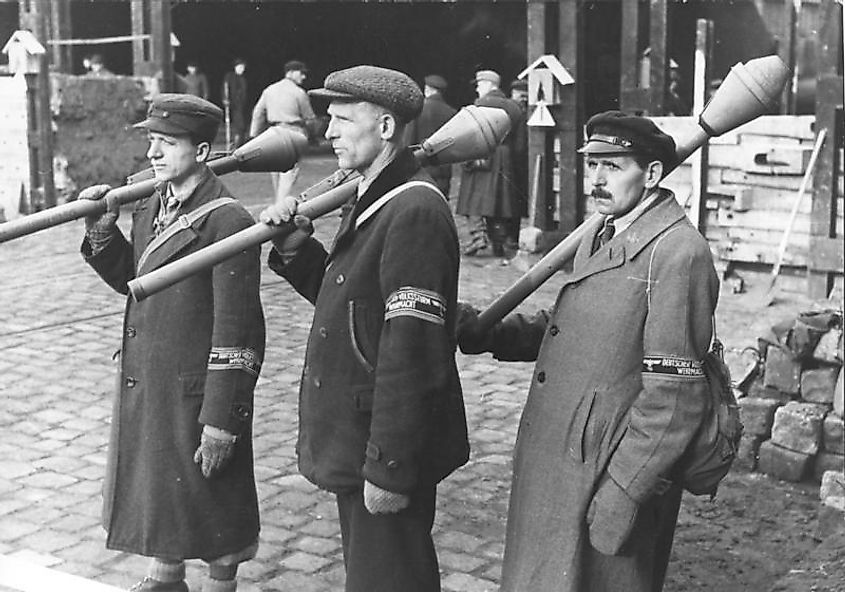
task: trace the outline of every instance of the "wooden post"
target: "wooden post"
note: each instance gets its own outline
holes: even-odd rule
[[[839,153],[843,146],[843,73],[840,68],[842,54],[843,28],[842,5],[834,0],[824,0],[824,24],[819,36],[818,71],[816,98],[816,133],[823,129],[828,129],[828,138],[821,150],[813,180],[813,188],[808,269],[808,296],[812,298],[826,298],[832,288],[835,275],[843,273],[843,238],[836,236],[836,206],[838,177],[840,168]]]
[[[53,40],[60,40],[72,38],[72,27],[70,9],[70,3],[65,0],[50,0],[50,35]],[[50,48],[52,55],[52,61],[54,70],[58,72],[69,73],[73,72],[72,51],[72,47],[68,45],[57,44],[53,44]]]
[[[557,40],[559,60],[575,79],[576,83],[561,88],[561,104],[554,115],[558,125],[558,139],[560,152],[558,209],[559,213],[559,230],[566,235],[577,227],[583,217],[583,159],[576,151],[581,145],[584,115],[583,110],[583,86],[579,68],[580,56],[583,52],[582,18],[578,0],[560,0],[558,7],[558,31]]]
[[[553,214],[551,165],[554,155],[551,135],[544,128],[528,127],[529,173],[528,178],[532,180],[532,206],[529,212],[529,224],[544,231],[554,229]],[[528,63],[532,62],[547,52],[548,35],[547,31],[549,14],[555,5],[537,1],[529,1],[526,6],[528,36]]]
[[[35,183],[31,188],[31,193],[41,191],[40,203],[29,204],[32,209],[55,206],[56,200],[53,173],[53,145],[52,116],[50,105],[49,52],[38,56],[39,64],[38,73],[28,79],[28,87],[33,93],[33,111],[35,127],[29,139],[30,146],[37,150],[37,174],[32,176]],[[47,0],[19,0],[19,19],[21,28],[30,30],[38,41],[45,45],[47,40],[47,26],[46,19],[48,7]]]
[[[173,59],[171,43],[171,14],[170,3],[153,0],[148,0],[150,8],[150,20],[152,39],[152,60],[155,64],[156,71],[161,73],[160,83],[162,92],[170,92],[174,90],[174,82]]]
[[[694,83],[692,116],[697,118],[703,110],[707,100],[709,82],[711,78],[711,71],[713,42],[713,22],[705,19],[697,19],[694,67]],[[709,157],[709,143],[705,143],[700,149],[692,154],[689,159],[692,171],[691,188],[691,204],[689,215],[691,220],[701,233],[705,235],[706,227],[707,173]]]
[[[154,74],[151,63],[150,39],[139,38],[138,36],[147,34],[147,28],[146,24],[149,20],[148,7],[144,0],[131,0],[130,10],[131,18],[132,35],[137,37],[132,41],[133,59],[133,74],[136,76],[150,76]]]
[[[638,1],[622,2],[622,18],[620,48],[620,109],[632,113],[642,113],[645,107],[647,99],[647,89],[641,87],[639,73],[641,65],[642,51],[639,35],[640,5]]]
[[[666,84],[669,60],[667,54],[668,20],[668,0],[651,0],[649,13],[650,21],[650,72],[649,103],[646,113],[654,115],[663,115],[666,101],[667,85]]]

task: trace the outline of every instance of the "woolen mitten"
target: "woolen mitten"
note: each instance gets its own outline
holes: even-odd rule
[[[106,211],[101,214],[94,214],[85,217],[85,225],[87,234],[95,236],[106,234],[110,234],[115,225],[119,215],[119,207],[109,203]],[[111,186],[104,184],[90,186],[84,189],[79,194],[77,199],[94,201],[101,200],[111,188]]]
[[[371,514],[390,513],[396,513],[407,507],[410,503],[410,499],[407,495],[396,493],[383,489],[368,481],[365,481],[363,494],[365,507]]]
[[[478,310],[466,303],[458,302],[456,325],[456,336],[459,347],[462,353],[467,354],[478,354],[490,351],[492,344],[492,335],[490,331],[482,331],[479,326],[478,316],[479,316]]]
[[[602,481],[589,506],[586,517],[589,528],[589,539],[593,547],[600,552],[607,555],[614,555],[618,554],[630,535],[636,520],[638,511],[638,504],[611,478],[607,477]]]

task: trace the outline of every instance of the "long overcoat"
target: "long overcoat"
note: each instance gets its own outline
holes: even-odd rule
[[[255,246],[211,268],[189,277],[139,302],[127,297],[119,362],[119,383],[114,404],[104,497],[103,525],[108,532],[106,547],[148,556],[211,559],[242,550],[257,539],[259,526],[251,441],[253,391],[263,356],[265,341],[264,320],[259,296],[260,250]],[[134,210],[130,241],[118,230],[103,251],[93,254],[87,237],[81,248],[85,259],[114,290],[127,295],[128,281],[253,224],[253,219],[237,201],[220,207],[192,226],[180,231],[148,256],[141,269],[137,269],[139,259],[154,235],[153,224],[160,206],[159,193],[138,202]],[[193,459],[204,423],[238,434],[233,460],[221,473],[206,480]],[[201,182],[182,208],[183,214],[230,193],[208,169]]]
[[[528,157],[523,153],[524,147],[515,131],[524,125],[524,115],[518,103],[506,97],[501,90],[495,89],[475,101],[476,106],[501,108],[508,113],[514,133],[510,133],[488,158],[470,161],[462,164],[461,180],[456,211],[459,215],[507,218],[518,218],[527,215],[527,196],[524,192],[524,185],[516,178],[515,160]]]
[[[459,254],[456,229],[447,203],[432,184],[431,177],[417,165],[409,151],[404,151],[381,172],[362,196],[347,206],[333,246],[327,251],[320,242],[310,237],[286,266],[274,248],[268,264],[316,307],[309,337],[299,395],[298,463],[301,473],[320,488],[338,493],[362,488],[365,479],[391,492],[408,493],[435,484],[468,460],[469,449],[464,406],[455,358],[455,328]],[[390,192],[408,181],[417,182],[384,202]]]
[[[554,309],[533,316],[511,315],[495,328],[492,352],[501,360],[537,360],[517,438],[502,578],[502,592],[577,592],[651,592],[662,587],[682,490],[672,480],[674,467],[699,426],[707,401],[706,382],[699,365],[710,345],[712,316],[718,298],[718,283],[708,245],[688,220],[670,192],[665,192],[658,203],[591,256],[592,237],[586,237],[577,250],[573,272],[564,278]],[[639,505],[632,533],[618,555],[604,555],[591,547],[586,512],[601,480],[610,477]]]
[[[407,141],[409,145],[418,144],[427,139],[455,115],[456,109],[447,103],[440,92],[435,92],[424,99],[423,107],[419,117],[407,126]],[[449,198],[452,173],[452,164],[440,164],[426,166],[425,170],[431,175],[438,187],[445,197]]]

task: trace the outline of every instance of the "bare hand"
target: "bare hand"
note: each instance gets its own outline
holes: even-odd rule
[[[293,196],[287,196],[282,198],[275,203],[264,209],[259,215],[259,220],[266,224],[279,226],[291,221],[295,216],[297,211],[298,203]]]

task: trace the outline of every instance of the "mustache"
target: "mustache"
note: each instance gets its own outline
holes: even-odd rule
[[[612,199],[613,195],[609,192],[601,188],[594,188],[591,192],[591,197],[599,199],[608,199],[608,200]]]

